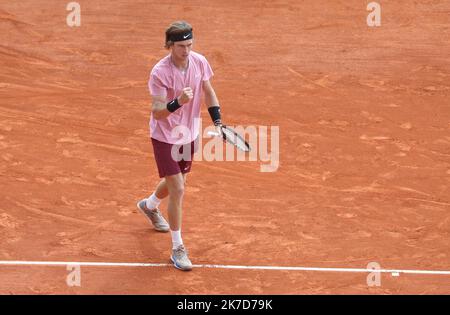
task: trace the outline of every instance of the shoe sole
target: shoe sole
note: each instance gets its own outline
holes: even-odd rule
[[[170,229],[160,229],[154,226],[153,222],[151,220],[147,215],[145,212],[139,205],[140,202],[138,202],[137,205],[137,207],[139,210],[147,219],[156,231],[163,233],[166,233],[170,231]]]
[[[191,267],[187,267],[183,268],[177,265],[175,261],[172,256],[170,257],[172,264],[173,262],[174,267],[178,269],[178,270],[187,271],[191,271],[192,269],[192,265]]]

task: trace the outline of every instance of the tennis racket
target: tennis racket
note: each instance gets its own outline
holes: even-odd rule
[[[236,131],[231,128],[224,125],[221,125],[222,137],[223,135],[223,140],[235,146],[239,149],[243,151],[248,152],[251,150],[250,146]],[[219,133],[218,133],[214,131],[209,131],[207,134],[211,136],[219,136]]]

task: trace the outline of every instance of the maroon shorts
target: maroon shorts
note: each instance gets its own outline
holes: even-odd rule
[[[198,150],[198,138],[190,143],[182,145],[171,144],[159,141],[155,139],[151,138],[152,143],[156,162],[160,179],[161,178],[173,175],[180,173],[184,174],[190,172],[194,153]],[[175,148],[172,150],[173,146]]]

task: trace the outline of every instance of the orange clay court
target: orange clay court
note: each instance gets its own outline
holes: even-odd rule
[[[69,27],[66,23],[68,1],[3,1],[0,5],[0,294],[363,294],[450,293],[450,41],[450,1],[440,0],[414,2],[381,0],[381,27],[367,26],[367,1],[280,1],[128,1],[81,1],[81,27]],[[171,235],[156,232],[136,208],[136,201],[148,195],[159,180],[148,133],[151,100],[147,86],[149,71],[168,52],[163,48],[165,28],[173,21],[183,19],[194,25],[195,50],[206,56],[215,73],[212,81],[220,102],[225,124],[248,126],[279,126],[280,167],[274,172],[260,172],[261,161],[249,162],[194,161],[187,183],[183,209],[183,238],[194,266],[193,272],[182,272],[169,265]],[[368,286],[368,272],[349,272],[351,268],[364,269],[373,261],[386,270],[442,271],[438,273],[381,273],[381,286]],[[101,262],[99,266],[81,265],[81,286],[68,286],[66,262]],[[19,262],[59,262],[63,265],[23,265]],[[202,113],[205,128],[211,123],[205,106]],[[252,266],[281,267],[275,270],[250,268]],[[210,268],[204,265],[223,265],[231,268]],[[283,267],[303,267],[312,269],[287,270]],[[166,200],[160,208],[167,217]],[[329,271],[314,268],[344,268]]]

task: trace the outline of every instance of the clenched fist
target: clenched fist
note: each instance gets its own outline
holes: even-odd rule
[[[187,87],[182,90],[182,94],[178,97],[178,102],[181,106],[182,105],[190,101],[193,97],[193,90],[189,87]]]

